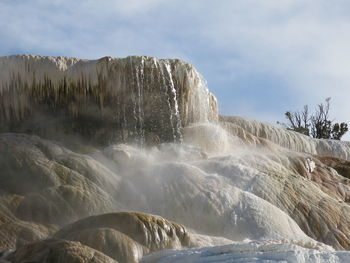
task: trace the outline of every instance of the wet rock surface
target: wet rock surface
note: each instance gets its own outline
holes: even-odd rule
[[[26,55],[0,57],[0,132],[22,132],[39,135],[50,138],[67,140],[74,135],[91,143],[107,145],[113,141],[146,143],[169,142],[181,140],[181,127],[193,122],[204,121],[217,121],[218,117],[217,103],[215,97],[208,91],[205,82],[192,65],[176,59],[158,59],[150,57],[138,57],[116,58],[106,57],[96,60],[87,60],[64,57],[49,57]]]

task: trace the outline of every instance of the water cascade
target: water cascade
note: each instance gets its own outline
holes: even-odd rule
[[[218,119],[216,99],[209,92],[201,76],[190,64],[174,59],[159,59],[148,57],[129,57],[122,59],[107,57],[96,60],[85,60],[61,57],[24,56],[9,56],[0,58],[0,95],[1,107],[0,120],[2,132],[12,131],[38,134],[48,138],[57,137],[62,133],[66,134],[83,136],[86,140],[107,144],[114,142],[136,142],[141,145],[145,143],[169,142],[182,140],[182,127],[190,123],[201,121],[213,121]]]

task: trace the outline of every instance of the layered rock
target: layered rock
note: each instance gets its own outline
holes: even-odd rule
[[[115,141],[137,141],[141,144],[145,142],[174,141],[181,141],[181,127],[193,122],[204,121],[216,121],[218,117],[216,99],[207,89],[205,82],[200,75],[190,64],[174,59],[158,59],[150,57],[128,57],[122,59],[107,57],[96,60],[86,60],[63,57],[48,57],[25,55],[0,57],[0,132],[22,132],[31,133],[57,139],[64,138],[66,134],[82,136],[91,142],[104,144]]]
[[[0,233],[1,237],[0,249],[14,249],[18,246],[31,242],[43,239],[55,232],[60,226],[90,215],[97,214],[118,209],[118,205],[115,199],[106,191],[116,191],[118,176],[90,157],[86,155],[75,154],[65,148],[53,143],[34,136],[14,134],[0,134],[0,178],[1,182],[0,189]]]
[[[246,133],[248,133],[259,138],[263,138],[278,145],[293,151],[302,152],[318,155],[336,157],[347,160],[350,160],[350,142],[340,141],[335,140],[315,139],[293,131],[290,131],[273,126],[265,123],[236,116],[220,116],[220,120],[224,126],[231,130],[235,134],[242,134],[241,128]]]

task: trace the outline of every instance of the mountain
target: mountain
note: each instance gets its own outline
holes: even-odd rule
[[[204,80],[192,65],[176,59],[158,59],[150,57],[104,58],[96,60],[85,60],[73,58],[18,55],[0,58],[0,252],[0,262],[212,262],[350,262],[350,248],[350,143],[330,140],[318,140],[260,122],[239,117],[219,115],[217,99],[209,92]]]

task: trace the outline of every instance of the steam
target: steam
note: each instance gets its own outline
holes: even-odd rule
[[[315,242],[304,234],[297,224],[284,212],[254,194],[254,186],[264,184],[266,177],[263,171],[270,172],[272,164],[278,172],[290,172],[285,166],[290,166],[288,157],[277,157],[282,150],[276,144],[276,153],[270,152],[262,147],[258,148],[243,144],[242,140],[234,135],[230,134],[218,125],[210,123],[200,123],[185,128],[183,135],[184,143],[166,143],[151,147],[141,148],[139,146],[122,144],[109,146],[100,151],[91,155],[94,159],[106,166],[122,178],[116,198],[121,205],[122,210],[129,211],[138,211],[160,215],[185,225],[202,234],[221,236],[237,241],[242,241],[246,239],[278,239],[301,240],[309,242]]]

